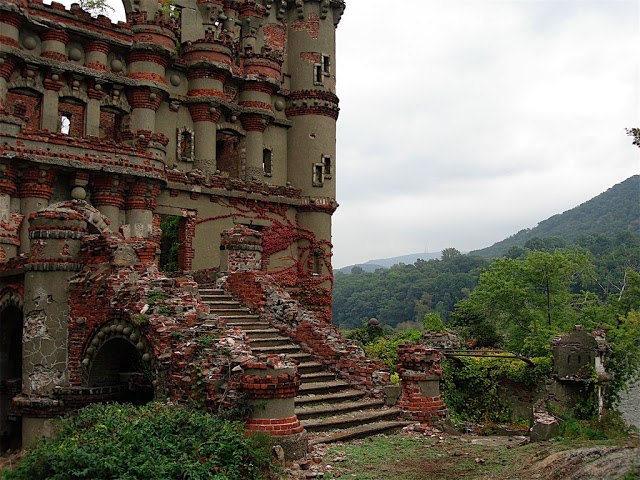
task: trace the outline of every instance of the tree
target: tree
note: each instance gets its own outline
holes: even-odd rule
[[[487,271],[481,275],[479,285],[468,297],[457,304],[458,318],[474,318],[492,325],[506,340],[506,345],[509,349],[531,354],[544,354],[548,348],[548,343],[555,334],[570,329],[576,320],[577,315],[571,305],[572,293],[571,287],[581,276],[589,274],[591,270],[590,258],[588,254],[577,250],[556,250],[552,252],[538,251],[528,251],[523,258],[503,258],[495,260]]]
[[[107,16],[115,11],[108,3],[107,0],[79,0],[79,4],[81,8],[91,14],[92,16],[105,15]]]

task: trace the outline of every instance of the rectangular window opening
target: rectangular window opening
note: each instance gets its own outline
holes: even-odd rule
[[[264,149],[263,152],[263,172],[265,176],[271,176],[272,174],[272,151],[269,149]]]
[[[324,55],[322,55],[322,60],[323,72],[325,76],[329,76],[331,73],[331,65],[330,56]]]
[[[321,163],[317,163],[313,165],[313,186],[316,187],[322,187],[324,182],[324,165]]]
[[[321,274],[321,269],[322,271],[321,264],[321,253],[317,252],[314,252],[313,257],[313,273],[317,275]]]
[[[327,178],[331,178],[332,172],[332,160],[330,156],[326,155],[322,156],[322,162],[324,169],[324,177]]]
[[[315,64],[314,67],[314,83],[317,84],[323,84],[323,74],[322,65],[320,64]]]

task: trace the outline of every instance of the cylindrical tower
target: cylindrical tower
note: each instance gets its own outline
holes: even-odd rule
[[[323,276],[330,274],[331,216],[336,207],[335,198],[336,190],[335,186],[336,122],[338,115],[338,98],[335,93],[335,30],[345,6],[342,0],[298,0],[290,2],[288,28],[288,70],[291,79],[289,100],[286,112],[292,124],[288,134],[288,179],[294,187],[300,188],[306,202],[299,214],[299,227],[315,233],[315,243],[304,240],[300,246],[301,251],[309,251],[303,259],[309,272]]]

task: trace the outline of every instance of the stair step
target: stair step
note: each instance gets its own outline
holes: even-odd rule
[[[330,382],[320,382],[304,383],[300,385],[299,392],[299,396],[310,394],[324,394],[331,393],[349,388],[350,384],[344,381],[340,380],[335,380]]]
[[[233,318],[240,317],[247,317],[252,315],[249,315],[250,310],[246,308],[220,308],[218,309],[211,309],[212,313],[214,313],[220,316],[225,317]]]
[[[297,361],[302,363],[307,362],[311,362],[313,359],[312,355],[302,351],[298,352],[290,353],[287,354],[288,359],[289,358],[297,360]]]
[[[201,288],[197,289],[201,296],[204,295],[228,295],[225,291],[221,289],[211,288]]]
[[[400,410],[393,408],[382,409],[360,412],[353,412],[335,416],[318,419],[311,419],[300,421],[306,430],[310,432],[324,431],[341,428],[345,428],[372,423],[385,420],[395,419],[401,414]]]
[[[318,437],[309,443],[313,445],[351,440],[352,439],[367,437],[383,433],[387,433],[393,431],[397,431],[413,422],[405,421],[381,421],[378,422],[362,425],[329,433]]]
[[[302,383],[308,383],[326,381],[335,381],[335,373],[328,371],[319,371],[321,372],[307,373],[301,373],[301,377]]]
[[[204,294],[200,294],[200,297],[204,304],[205,303],[210,304],[219,302],[236,301],[232,296],[226,295],[216,295]]]
[[[290,345],[268,346],[251,348],[252,352],[255,353],[276,354],[280,354],[293,353],[299,351],[300,347],[294,344],[288,344]]]
[[[219,314],[219,311],[214,311],[219,317],[224,318],[237,323],[251,323],[260,322],[260,319],[258,315],[248,314],[245,313],[240,315],[234,315],[232,316]],[[270,326],[267,321],[262,323]]]
[[[315,373],[324,370],[324,365],[318,362],[312,361],[308,361],[306,362],[301,362],[298,366],[298,371],[300,374]]]
[[[291,341],[288,337],[284,337],[276,336],[277,337],[261,338],[252,338],[249,340],[249,344],[252,349],[255,347],[264,347],[283,346],[287,347],[291,345]]]
[[[260,329],[248,330],[246,333],[250,340],[257,339],[264,339],[271,338],[278,335],[280,332],[279,330],[272,328],[268,328],[264,329]]]
[[[224,309],[230,309],[246,311],[247,309],[240,303],[234,300],[227,300],[217,301],[219,300],[212,301],[203,299],[203,303],[209,306],[210,309],[217,309],[215,310]]]
[[[310,394],[302,396],[302,395],[296,397],[295,402],[296,406],[307,406],[328,403],[336,403],[354,401],[360,399],[365,396],[365,392],[351,389],[352,390],[348,390],[325,394]]]
[[[249,332],[262,330],[270,326],[267,322],[249,322],[245,323],[241,322],[231,321],[225,323],[229,327],[240,327],[248,333]]]
[[[331,404],[323,404],[311,407],[298,407],[295,411],[299,420],[309,419],[323,417],[329,415],[333,415],[361,410],[364,410],[381,407],[385,405],[384,400],[376,399],[369,399],[353,402],[346,402]]]

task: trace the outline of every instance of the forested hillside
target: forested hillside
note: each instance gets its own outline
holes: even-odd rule
[[[570,244],[582,236],[594,234],[610,235],[622,231],[627,231],[640,234],[640,175],[635,175],[609,189],[603,193],[580,205],[561,214],[555,215],[539,223],[535,228],[522,230],[516,234],[489,247],[471,252],[474,255],[478,255],[488,258],[494,258],[506,255],[509,249],[514,246],[523,247],[529,241],[536,238],[558,237]]]
[[[455,303],[466,296],[476,284],[479,274],[489,263],[481,257],[460,254],[456,249],[445,249],[441,260],[419,260],[411,265],[396,265],[387,270],[380,270],[368,273],[358,270],[351,274],[336,272],[334,285],[333,322],[342,327],[353,328],[361,326],[364,321],[374,317],[385,324],[393,326],[408,322],[422,322],[425,314],[437,311],[446,321]]]

